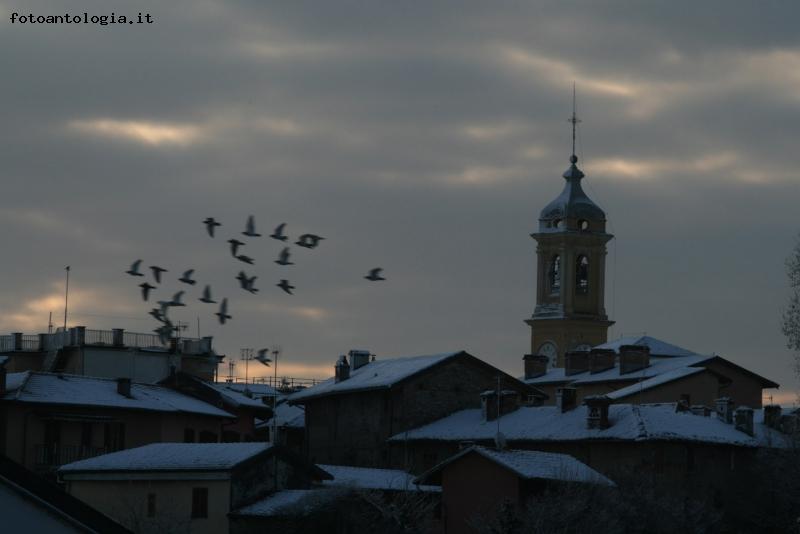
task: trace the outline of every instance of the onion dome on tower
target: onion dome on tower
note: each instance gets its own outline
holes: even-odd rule
[[[589,198],[583,190],[581,184],[584,174],[576,165],[578,159],[574,152],[570,158],[571,166],[563,173],[566,183],[560,195],[547,205],[541,212],[539,218],[539,232],[546,233],[568,231],[580,231],[601,232],[605,231],[606,216],[603,210]]]

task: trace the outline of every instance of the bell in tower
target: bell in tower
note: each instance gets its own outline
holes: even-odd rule
[[[614,322],[608,320],[604,305],[606,244],[613,236],[607,233],[605,212],[586,195],[581,186],[584,175],[577,166],[578,159],[574,152],[575,126],[578,121],[573,110],[573,153],[570,159],[570,166],[563,175],[566,183],[561,194],[541,211],[538,231],[530,235],[537,241],[537,294],[534,314],[526,322],[531,328],[531,353],[548,356],[551,366],[563,367],[565,351],[586,350],[607,341],[607,330]]]

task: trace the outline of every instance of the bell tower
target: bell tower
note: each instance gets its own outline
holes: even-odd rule
[[[586,194],[580,184],[585,175],[577,166],[578,159],[575,153],[575,128],[578,121],[574,108],[572,116],[573,153],[570,158],[570,166],[563,174],[566,183],[560,195],[540,212],[538,231],[530,235],[537,241],[537,276],[536,305],[532,317],[525,321],[531,328],[531,353],[549,356],[551,366],[563,367],[565,351],[584,350],[607,341],[608,328],[613,324],[606,315],[604,303],[606,244],[614,237],[606,232],[606,215]]]

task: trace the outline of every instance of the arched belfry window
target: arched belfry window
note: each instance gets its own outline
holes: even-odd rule
[[[550,292],[553,294],[559,294],[561,287],[561,260],[559,255],[555,255],[552,260],[550,264],[549,271],[549,282]]]
[[[576,292],[580,294],[587,294],[589,291],[589,263],[588,259],[584,254],[577,257],[576,268]]]

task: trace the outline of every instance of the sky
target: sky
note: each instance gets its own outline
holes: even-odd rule
[[[370,350],[379,358],[465,350],[517,376],[530,343],[529,319],[535,303],[535,232],[540,210],[561,191],[571,149],[572,86],[575,82],[580,119],[577,149],[587,194],[606,211],[613,239],[607,259],[606,310],[615,322],[608,337],[644,333],[702,353],[716,353],[782,384],[778,399],[791,403],[800,387],[779,324],[789,293],[784,263],[800,231],[797,132],[800,115],[800,6],[787,2],[422,2],[188,1],[152,2],[0,0],[0,145],[2,154],[0,332],[45,332],[51,310],[56,326],[63,323],[65,265],[71,265],[68,325],[147,332],[156,327],[127,268],[136,259],[170,269],[154,296],[157,301],[185,288],[187,306],[170,314],[188,324],[189,335],[213,335],[217,351],[237,359],[241,348],[282,346],[281,375],[322,377],[330,375],[337,356],[354,348]],[[151,15],[152,24],[22,24],[9,21],[14,14]],[[265,236],[282,221],[291,238],[310,232],[326,237],[314,251],[292,247],[294,266],[275,265],[282,244]],[[216,324],[215,307],[198,302],[200,287],[180,287],[178,275],[191,267],[217,298],[229,297],[230,323]],[[225,240],[242,238],[253,267],[231,258]],[[243,292],[234,278],[241,268],[257,278],[258,295]],[[264,237],[248,239],[240,234],[250,213]],[[211,216],[223,223],[214,239],[206,234],[201,220]],[[387,281],[370,283],[362,278],[370,268],[381,266]],[[283,277],[297,287],[292,297],[274,286]]]

